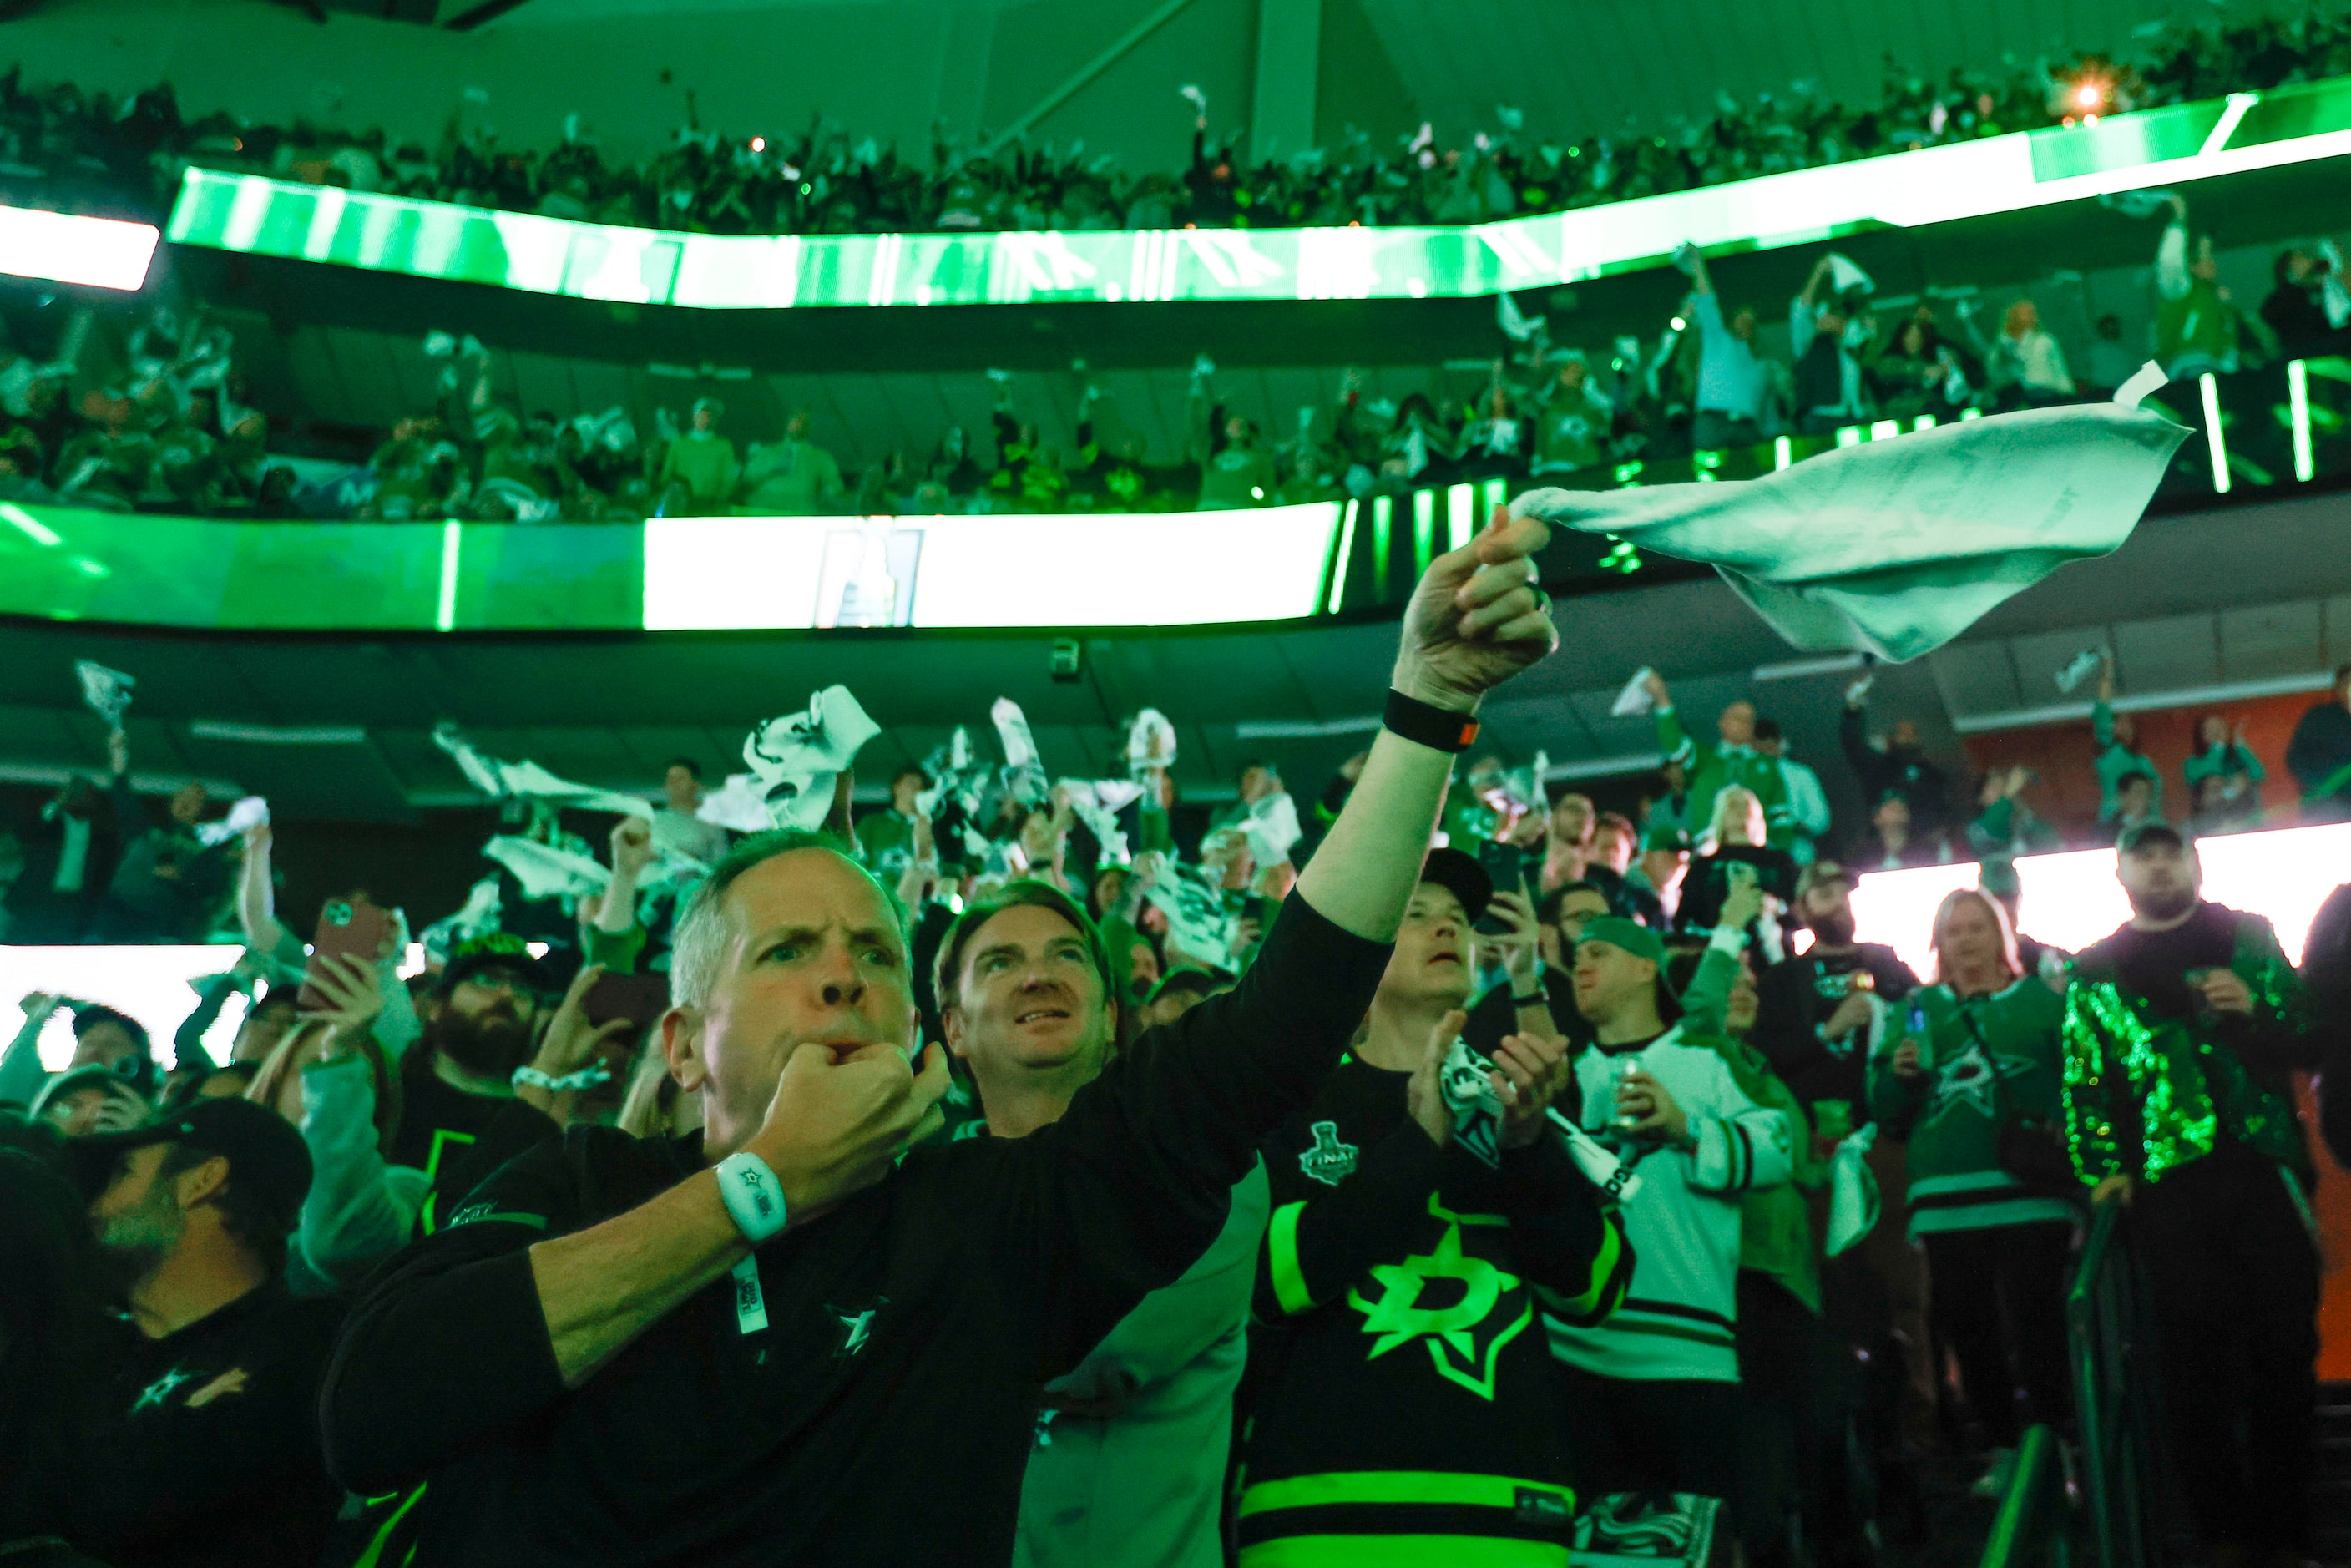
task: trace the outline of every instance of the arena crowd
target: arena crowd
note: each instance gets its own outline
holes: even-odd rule
[[[2330,901],[2296,970],[2266,922],[2199,897],[2198,841],[2260,811],[2264,765],[2222,713],[2189,758],[2149,759],[2097,668],[2099,817],[2076,833],[2115,846],[2130,921],[2075,955],[2020,931],[2013,857],[2051,841],[2022,768],[1952,780],[1859,679],[1844,697],[1844,759],[1875,809],[1848,832],[1751,701],[1687,716],[1654,673],[1635,679],[1670,761],[1638,823],[1478,747],[1478,704],[1558,640],[1528,565],[1543,525],[1506,514],[1436,561],[1405,611],[1383,733],[1307,800],[1260,761],[1196,834],[1169,782],[1173,729],[1138,713],[1123,779],[1052,779],[999,705],[1000,762],[965,738],[890,779],[887,807],[853,810],[854,700],[831,693],[758,738],[807,788],[787,823],[678,758],[654,802],[583,788],[442,737],[513,820],[473,896],[419,933],[359,887],[330,899],[308,947],[278,912],[266,814],[182,791],[160,822],[128,791],[129,746],[17,830],[11,942],[183,940],[225,909],[246,954],[174,1021],[38,993],[0,1071],[0,1540],[30,1563],[99,1563],[1565,1562],[1567,1552],[1862,1565],[1916,1529],[1916,1469],[1940,1445],[1978,1456],[1983,1493],[2002,1489],[2026,1426],[2074,1428],[2060,1294],[2093,1205],[2125,1205],[2162,1333],[2166,1427],[2185,1506],[2214,1558],[2298,1562],[2307,1538],[2318,1264],[2301,1217],[2314,1169],[2290,1080],[2351,1048],[2351,893]],[[1934,913],[1927,976],[1857,934],[1850,894],[1862,873],[1959,858],[1982,872]],[[2306,822],[2351,817],[2351,669],[2283,757]],[[39,1037],[63,1015],[71,1060],[48,1071]],[[2185,821],[2159,786],[2175,762],[2195,798]],[[222,1058],[204,1040],[233,1001],[243,1010]]]

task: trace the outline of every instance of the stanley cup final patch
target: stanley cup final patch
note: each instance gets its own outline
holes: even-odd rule
[[[1335,1187],[1357,1169],[1358,1146],[1338,1139],[1336,1123],[1322,1120],[1311,1124],[1310,1130],[1315,1141],[1311,1147],[1301,1152],[1299,1156],[1300,1168],[1307,1177]]]

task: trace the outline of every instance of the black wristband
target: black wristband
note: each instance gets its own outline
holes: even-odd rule
[[[1475,743],[1480,727],[1476,716],[1437,707],[1393,689],[1388,694],[1383,719],[1384,727],[1408,740],[1445,752],[1458,755]]]

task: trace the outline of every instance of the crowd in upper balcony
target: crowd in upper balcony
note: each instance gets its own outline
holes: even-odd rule
[[[799,131],[683,126],[668,149],[637,164],[608,158],[577,114],[550,148],[454,114],[437,145],[348,127],[255,125],[223,111],[188,120],[167,84],[120,99],[68,84],[26,85],[20,68],[0,80],[0,183],[17,192],[47,183],[65,204],[165,210],[190,164],[569,219],[720,234],[1256,227],[1462,224],[1583,207],[2351,73],[2351,16],[2315,8],[2298,17],[2165,26],[2121,57],[2095,53],[1928,78],[1891,68],[1875,105],[1832,102],[1807,83],[1742,104],[1724,96],[1710,117],[1569,135],[1531,130],[1506,105],[1485,129],[1421,127],[1389,142],[1352,129],[1337,145],[1251,163],[1235,129],[1215,128],[1197,93],[1193,161],[1186,170],[1129,171],[1078,142],[977,148],[944,138],[926,149],[901,149],[812,114]]]

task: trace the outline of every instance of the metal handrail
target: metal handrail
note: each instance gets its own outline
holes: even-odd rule
[[[2066,1306],[2091,1562],[2095,1568],[2148,1568],[2154,1534],[2149,1510],[2155,1494],[2148,1347],[2134,1257],[2120,1231],[2124,1205],[2112,1199],[2096,1205],[2088,1240]]]
[[[2042,1423],[2026,1429],[2017,1449],[2014,1470],[1996,1512],[1980,1562],[1980,1568],[2018,1568],[2035,1560],[2038,1549],[2045,1542],[2055,1568],[2066,1568],[2071,1555],[2064,1512],[2064,1476],[2057,1436],[2053,1428]]]
[[[2095,1205],[2090,1232],[2066,1300],[2067,1335],[2081,1449],[2082,1494],[2077,1516],[2068,1510],[2061,1441],[2053,1427],[2039,1424],[2025,1432],[1980,1559],[1980,1568],[2021,1568],[2045,1556],[2057,1568],[2068,1568],[2074,1555],[2074,1526],[2085,1535],[2088,1568],[2148,1568],[2154,1531],[2151,1521],[2155,1454],[2147,1350],[2134,1257],[2121,1233],[2122,1204],[2110,1200]]]

